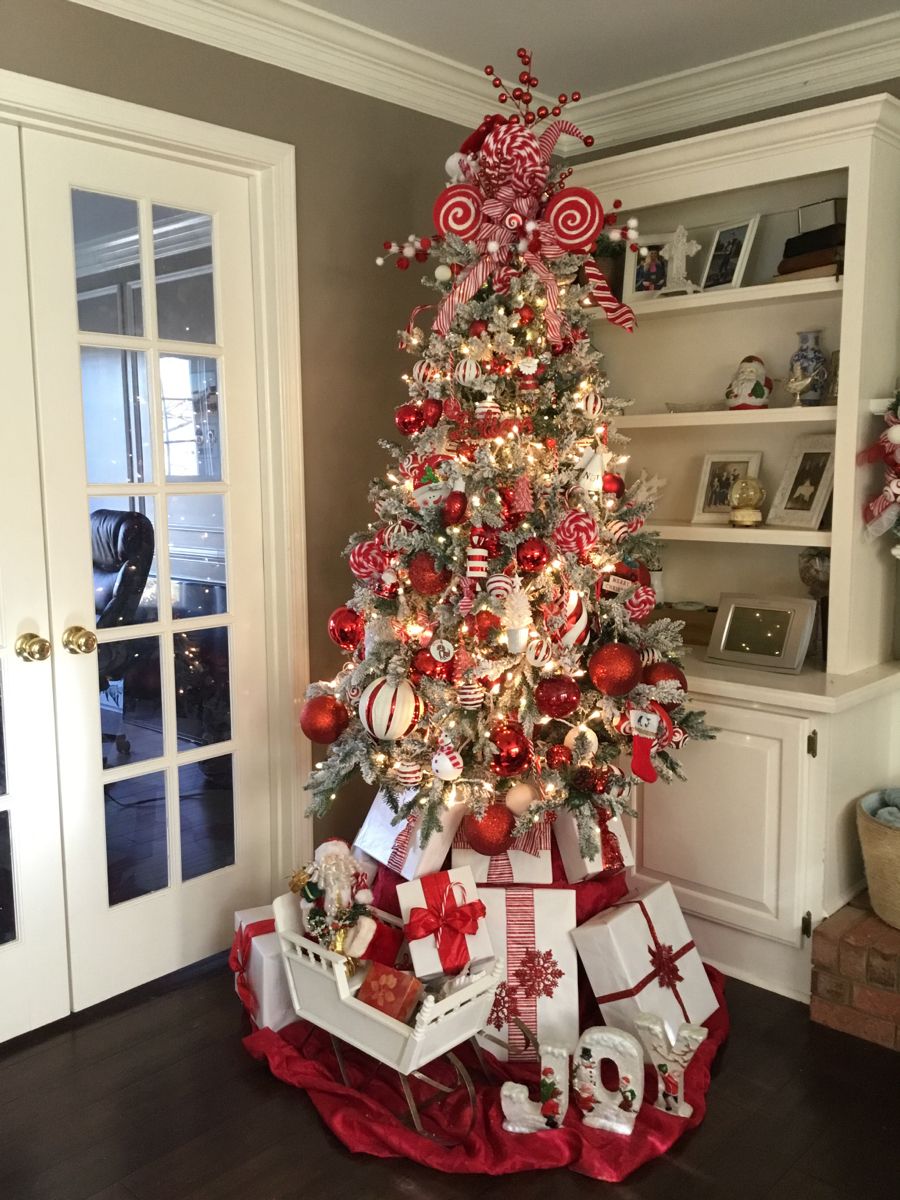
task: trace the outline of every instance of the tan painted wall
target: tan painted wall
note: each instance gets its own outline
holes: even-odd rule
[[[346,90],[59,0],[0,0],[0,67],[294,144],[297,158],[301,338],[309,559],[311,668],[314,679],[334,672],[342,658],[325,634],[326,615],[349,595],[350,575],[341,552],[351,532],[364,526],[371,515],[366,499],[369,479],[384,469],[385,457],[376,440],[394,434],[393,409],[404,397],[398,376],[408,360],[396,351],[396,330],[404,324],[411,306],[426,295],[415,273],[374,266],[383,239],[429,232],[432,200],[444,182],[443,163],[463,137],[457,126]],[[366,792],[355,788],[320,831],[353,834]]]

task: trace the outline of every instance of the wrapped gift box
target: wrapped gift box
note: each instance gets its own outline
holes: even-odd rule
[[[553,882],[551,847],[551,829],[549,821],[542,821],[512,843],[505,853],[494,856],[486,856],[471,848],[461,828],[457,830],[452,843],[452,867],[470,867],[476,883],[503,884],[548,884]]]
[[[381,864],[364,850],[359,846],[354,844],[351,849],[352,856],[359,864],[366,876],[369,889],[373,888]]]
[[[413,1013],[423,993],[423,986],[415,976],[407,972],[375,962],[370,967],[356,995],[357,999],[402,1022],[406,1023]]]
[[[465,867],[436,873],[398,885],[397,894],[414,971],[420,979],[426,980],[447,974],[457,974],[466,966],[476,969],[493,960],[494,953],[485,917],[485,910],[477,891],[471,870]]]
[[[579,1038],[579,1015],[577,957],[571,934],[576,922],[576,897],[573,889],[513,886],[507,888],[487,887],[477,889],[487,911],[487,926],[496,955],[504,959],[505,967],[486,1026],[478,1040],[496,1057],[506,1060],[536,1060],[538,1055],[511,1018],[516,1015],[536,1034],[540,1043],[573,1051]]]
[[[607,1024],[632,1032],[634,1017],[639,1011],[659,1015],[674,1043],[681,1023],[702,1024],[719,1006],[669,881],[632,896],[589,920],[574,931],[573,939]]]
[[[432,834],[424,847],[420,844],[417,828],[418,813],[414,813],[408,820],[393,824],[396,816],[383,792],[379,790],[353,845],[378,862],[389,867],[409,880],[440,871],[466,810],[462,804],[446,809],[442,816],[442,832]],[[400,795],[400,804],[405,804],[417,794],[417,789],[411,788]]]
[[[297,1020],[291,1000],[278,935],[274,931],[274,923],[271,905],[236,911],[235,916],[235,937],[229,964],[235,972],[235,989],[257,1026],[270,1028],[276,1031]]]
[[[599,811],[595,831],[598,847],[597,852],[591,857],[587,857],[580,848],[579,829],[575,815],[568,810],[562,809],[557,813],[553,828],[568,882],[574,883],[605,872],[634,866],[634,857],[620,816],[610,814],[608,809]]]

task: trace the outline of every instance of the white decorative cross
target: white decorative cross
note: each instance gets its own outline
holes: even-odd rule
[[[698,289],[686,276],[687,258],[698,252],[701,247],[699,241],[689,240],[686,228],[680,225],[676,231],[672,241],[664,245],[660,253],[667,263],[667,282],[660,292],[669,293],[687,292],[692,293]]]

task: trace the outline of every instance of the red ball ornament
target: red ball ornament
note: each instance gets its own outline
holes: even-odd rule
[[[505,778],[521,774],[531,766],[533,759],[533,747],[519,722],[511,720],[504,720],[494,723],[490,733],[490,740],[497,749],[490,763],[491,770],[498,776]]]
[[[572,750],[568,747],[562,744],[556,744],[549,747],[545,755],[547,766],[552,769],[558,769],[571,763],[573,758]]]
[[[492,631],[498,630],[501,626],[501,621],[499,616],[489,610],[482,610],[475,615],[473,622],[475,633],[478,639],[482,641],[486,640],[490,635]]]
[[[428,397],[423,400],[421,407],[421,412],[426,426],[433,429],[437,424],[443,414],[443,404],[441,400],[432,397]]]
[[[588,663],[588,673],[594,685],[601,694],[613,697],[626,696],[641,680],[641,662],[638,654],[633,647],[625,643],[612,642],[602,646],[593,653]]]
[[[435,679],[444,680],[449,679],[449,664],[436,660],[428,649],[422,649],[415,654],[412,661],[413,670],[419,674]]]
[[[333,642],[344,650],[349,651],[355,649],[364,636],[365,628],[364,619],[359,613],[347,606],[342,606],[333,611],[328,621],[328,633]]]
[[[465,491],[451,491],[445,500],[442,509],[442,522],[445,527],[459,525],[465,519],[468,508],[468,501]]]
[[[574,787],[583,792],[594,794],[602,794],[605,790],[609,777],[609,770],[585,766],[579,768],[575,773],[572,780]]]
[[[624,494],[626,486],[625,481],[621,476],[615,473],[608,472],[603,475],[602,482],[602,490],[604,494],[620,497]]]
[[[571,677],[563,675],[542,679],[535,689],[534,696],[536,706],[543,715],[553,718],[563,718],[574,712],[581,702],[581,693],[578,683]]]
[[[309,740],[318,744],[330,744],[337,740],[349,725],[349,713],[343,704],[331,695],[319,695],[311,698],[304,703],[300,715],[300,726],[302,731]]]
[[[468,330],[469,335],[475,337],[480,336],[486,332],[488,328],[487,322],[481,319],[475,319],[470,324]]]
[[[530,324],[535,319],[535,311],[528,304],[524,304],[516,310],[521,324],[526,325]]]
[[[438,595],[450,584],[451,574],[449,570],[438,570],[432,556],[426,551],[417,551],[408,562],[408,571],[410,583],[414,590],[423,595]]]
[[[651,663],[643,669],[643,682],[649,685],[654,686],[662,682],[673,680],[677,682],[683,690],[687,691],[687,680],[681,669],[673,663],[667,662]]]
[[[512,832],[516,819],[511,810],[503,803],[498,802],[488,806],[481,818],[471,813],[465,816],[462,823],[462,833],[472,849],[481,854],[491,857],[505,852],[512,843]]]
[[[544,569],[551,557],[550,549],[542,539],[535,537],[530,537],[518,545],[516,554],[519,567],[524,572],[534,574]]]
[[[425,425],[425,417],[421,408],[411,403],[406,403],[399,406],[395,412],[395,423],[400,431],[407,436],[413,436],[421,432]]]

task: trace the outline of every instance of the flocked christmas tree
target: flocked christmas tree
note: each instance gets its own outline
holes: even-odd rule
[[[494,855],[562,805],[576,816],[583,853],[596,851],[597,814],[625,807],[632,780],[681,775],[675,753],[688,737],[709,737],[701,715],[685,707],[680,623],[655,618],[649,569],[656,565],[656,541],[644,528],[660,484],[641,475],[628,486],[617,469],[627,460],[614,422],[628,402],[614,397],[587,331],[596,307],[629,337],[634,314],[613,296],[592,255],[599,237],[637,246],[636,220],[618,226],[619,200],[607,215],[593,192],[564,185],[569,172],[554,167],[550,156],[561,134],[593,143],[560,113],[579,93],[533,110],[531,56],[521,50],[519,84],[509,89],[488,66],[500,102],[516,109],[510,116],[490,115],[447,163],[451,181],[434,204],[435,235],[384,245],[402,269],[435,258],[436,313],[429,336],[414,324],[426,306],[415,310],[400,343],[415,358],[406,376],[410,397],[395,412],[404,445],[385,444],[396,462],[370,489],[376,520],[350,542],[349,566],[357,581],[351,598],[329,618],[329,634],[349,657],[334,680],[311,685],[300,719],[305,734],[330,749],[309,780],[312,814],[323,814],[355,771],[382,791],[400,823],[412,817],[423,843],[439,828],[448,806],[465,805],[464,834],[473,849]]]

